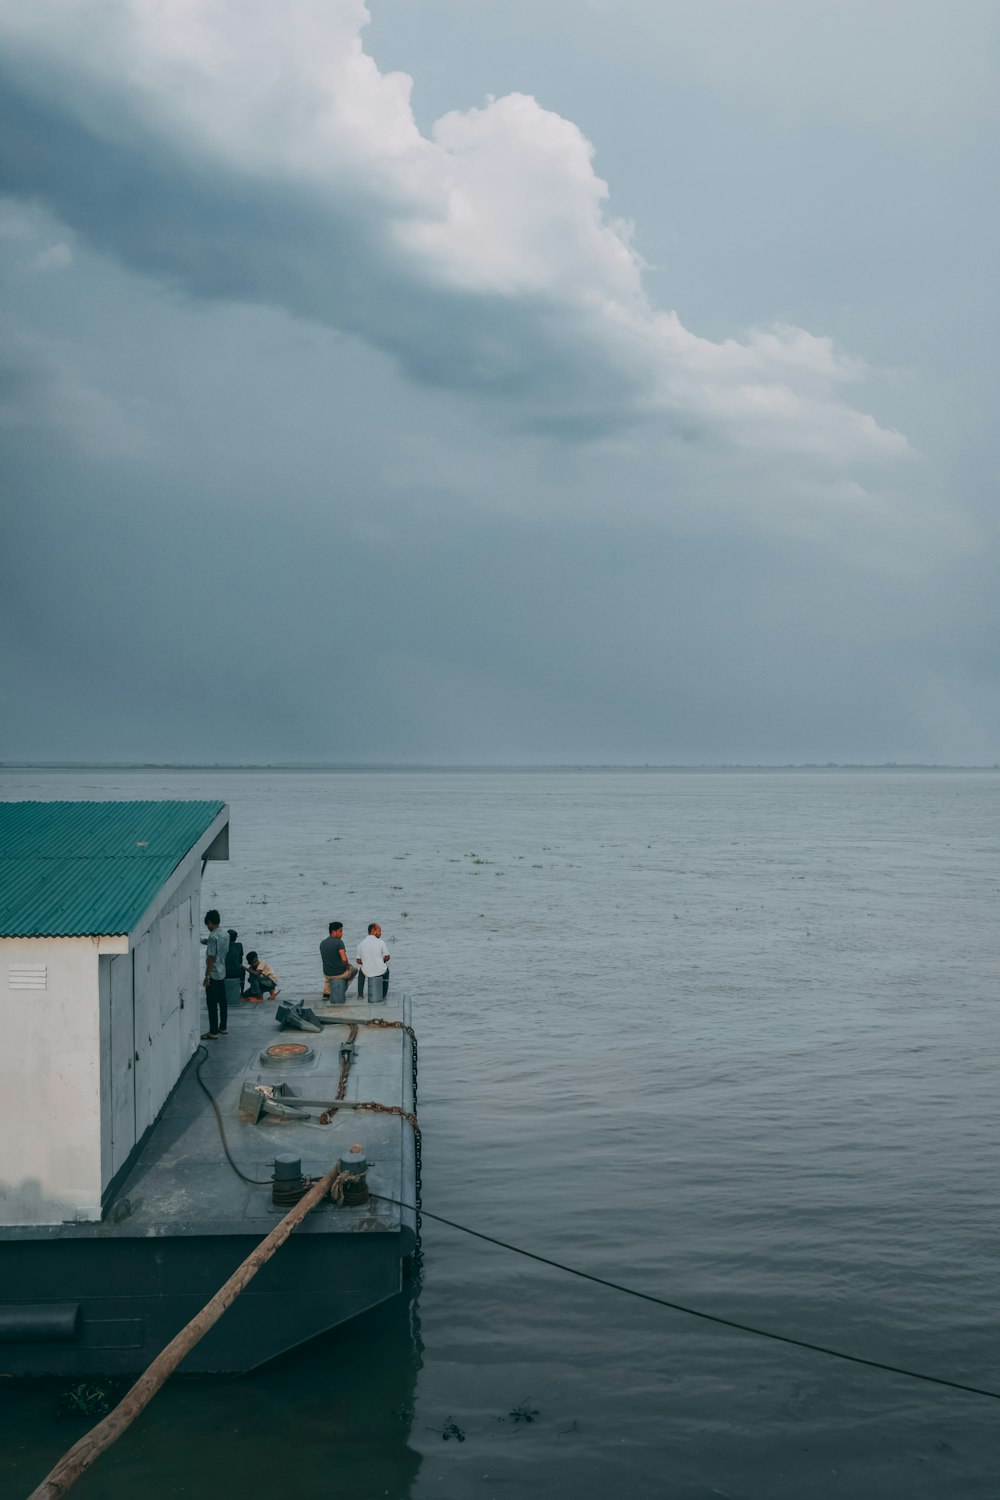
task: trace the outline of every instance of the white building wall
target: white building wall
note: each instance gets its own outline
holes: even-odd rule
[[[203,951],[199,946],[201,867],[195,858],[191,868],[129,938],[0,938],[0,1223],[40,1225],[101,1218],[102,1196],[158,1113],[197,1046],[201,1028]]]
[[[103,1195],[159,1112],[197,1046],[202,1025],[204,952],[199,946],[202,857],[228,858],[228,809],[223,809],[127,937],[0,938],[0,1225],[40,1225],[100,1218]]]
[[[107,1106],[105,1101],[109,1086],[110,1070],[111,1024],[111,979],[110,968],[113,958],[108,955],[100,955],[98,962],[99,1024],[99,1084],[101,1099],[101,1183],[106,1184],[113,1176],[112,1141],[111,1132],[106,1127]]]
[[[0,1221],[9,1224],[52,1224],[68,1219],[90,1219],[100,1217],[102,1162],[101,1146],[99,956],[100,938],[0,938]],[[44,967],[44,988],[19,988],[25,981],[24,966]]]

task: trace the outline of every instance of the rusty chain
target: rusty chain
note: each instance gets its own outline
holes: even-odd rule
[[[393,1021],[373,1016],[366,1024],[381,1029],[399,1029],[407,1034],[411,1043],[412,1092],[413,1114],[408,1113],[397,1107],[371,1105],[367,1107],[390,1113],[396,1113],[409,1122],[414,1130],[415,1174],[416,1244],[414,1254],[414,1265],[419,1269],[422,1263],[421,1233],[422,1229],[422,1137],[416,1114],[418,1103],[418,1040],[413,1027],[402,1021]]]
[[[422,1136],[416,1112],[418,1099],[418,1042],[414,1028],[405,1022],[374,1017],[350,1026],[348,1040],[352,1045],[357,1037],[360,1024],[382,1029],[399,1029],[408,1034],[411,1044],[412,1111],[371,1101],[359,1103],[355,1108],[396,1115],[408,1122],[414,1133],[415,1189],[415,1245],[412,1264],[418,1273],[422,1265]],[[234,1170],[243,1180],[255,1185],[268,1185],[272,1179],[253,1179],[244,1174],[230,1154],[218,1105],[201,1076],[199,1063],[197,1074],[198,1081],[212,1103],[226,1156]],[[337,1102],[344,1102],[351,1061],[349,1054],[342,1059],[337,1095]],[[332,1104],[318,1116],[320,1125],[329,1125],[337,1111],[337,1104]],[[261,1084],[260,1091],[273,1096],[273,1087]]]
[[[352,1054],[348,1052],[342,1056],[336,1098],[337,1104],[345,1099],[347,1084],[351,1066]],[[330,1123],[337,1111],[335,1103],[326,1109],[319,1117],[319,1122],[324,1125]],[[348,1044],[353,1044],[356,1040],[358,1032],[358,1024],[352,1024],[349,1029],[348,1036]]]
[[[407,1121],[413,1128],[415,1137],[419,1137],[420,1129],[416,1114],[412,1112],[403,1110],[400,1106],[392,1106],[373,1101],[357,1102],[354,1106],[355,1111],[365,1110],[382,1113],[396,1115]]]
[[[337,1101],[341,1101],[345,1098],[348,1076],[350,1071],[352,1054],[348,1052],[342,1056],[340,1075],[336,1097]],[[356,1041],[358,1033],[358,1024],[351,1024],[348,1035],[348,1044],[352,1044]]]
[[[422,1139],[416,1111],[418,1092],[418,1043],[416,1034],[412,1026],[401,1021],[373,1017],[363,1022],[351,1024],[347,1042],[354,1044],[361,1024],[380,1029],[396,1029],[406,1032],[411,1044],[411,1074],[413,1110],[407,1111],[398,1106],[390,1106],[372,1101],[355,1103],[355,1109],[396,1115],[408,1122],[414,1133],[415,1177],[415,1236],[414,1265],[419,1268],[422,1262],[421,1232],[422,1228]],[[340,1076],[336,1098],[339,1103],[344,1100],[351,1062],[349,1054],[342,1059]],[[319,1116],[319,1122],[324,1125],[330,1123],[338,1110],[334,1103]]]

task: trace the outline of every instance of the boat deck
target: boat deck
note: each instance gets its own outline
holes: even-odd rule
[[[373,1018],[410,1024],[410,1002],[405,995],[378,1005],[327,1006],[309,996],[299,1002],[334,1022],[318,1033],[279,1029],[275,1021],[275,1002],[240,1003],[230,1008],[227,1036],[202,1044],[207,1053],[200,1076],[218,1104],[232,1157],[245,1175],[261,1185],[244,1183],[226,1159],[215,1114],[197,1075],[198,1056],[187,1068],[101,1223],[75,1223],[1,1231],[2,1238],[133,1238],[221,1235],[266,1235],[286,1210],[272,1206],[270,1185],[275,1155],[300,1156],[305,1176],[320,1176],[359,1142],[368,1158],[369,1191],[412,1205],[415,1191],[415,1146],[412,1126],[398,1115],[354,1110],[351,1105],[367,1100],[413,1111],[411,1044],[405,1031],[367,1025]],[[264,1114],[256,1124],[239,1110],[242,1085],[288,1083],[301,1097],[333,1103],[341,1071],[340,1047],[354,1022],[359,1026],[343,1104],[326,1125],[319,1122],[320,1108],[313,1109],[309,1120],[276,1119]],[[373,1197],[363,1206],[345,1209],[325,1204],[306,1217],[296,1234],[399,1233],[408,1241],[415,1227],[413,1213]],[[279,1065],[260,1061],[267,1046],[288,1042],[306,1044],[314,1055],[303,1064]]]

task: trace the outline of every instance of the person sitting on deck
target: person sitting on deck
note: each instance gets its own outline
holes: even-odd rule
[[[388,984],[388,966],[390,955],[382,939],[382,928],[376,921],[368,925],[368,936],[359,943],[356,960],[361,972],[358,977],[359,995],[362,990],[362,977],[368,980],[368,1004],[384,1003]]]
[[[247,986],[247,998],[254,1003],[261,1003],[267,994],[272,1000],[280,993],[277,976],[269,966],[260,962],[257,952],[251,949],[246,955],[247,962],[245,970]]]
[[[324,976],[323,998],[335,1004],[345,1003],[347,985],[357,972],[348,960],[343,936],[343,923],[336,918],[329,923],[329,936],[319,944]]]

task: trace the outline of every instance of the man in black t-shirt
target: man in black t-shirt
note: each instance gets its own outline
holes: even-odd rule
[[[234,1002],[242,997],[244,981],[244,947],[238,940],[238,932],[234,929],[228,929],[229,943],[226,959],[226,993],[228,1002]]]
[[[355,971],[348,960],[343,935],[343,923],[335,920],[329,923],[329,936],[319,944],[323,966],[324,982],[323,997],[333,1004],[345,1004],[347,986]]]

